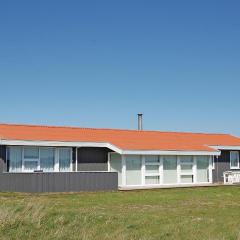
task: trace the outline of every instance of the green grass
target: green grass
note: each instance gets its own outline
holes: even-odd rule
[[[101,239],[117,240],[124,239],[142,239],[146,240],[157,239],[228,239],[240,239],[240,187],[223,186],[221,187],[170,189],[148,190],[121,192],[76,193],[64,194],[34,194],[0,193],[0,239],[92,239],[96,240]]]

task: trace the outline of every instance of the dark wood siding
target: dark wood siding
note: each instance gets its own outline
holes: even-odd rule
[[[117,173],[111,172],[61,172],[56,173],[0,173],[0,191],[4,191],[11,192],[11,191],[18,192],[71,192],[88,191],[111,190],[118,190],[118,177]]]
[[[213,171],[213,182],[223,182],[223,173],[226,171],[235,171],[231,169],[230,168],[230,151],[223,150],[222,149],[221,154],[219,157],[215,157],[214,159],[215,165],[215,169]]]
[[[78,149],[78,171],[107,171],[108,169],[107,163],[108,159],[108,152],[111,151],[111,150],[107,148],[83,147]]]

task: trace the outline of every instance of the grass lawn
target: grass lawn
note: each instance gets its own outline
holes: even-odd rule
[[[240,239],[240,188],[232,186],[222,186],[220,187],[172,189],[147,190],[122,192],[71,193],[69,194],[31,194],[9,193],[0,193],[0,239],[92,239],[96,240],[107,239],[115,240],[124,239],[192,239]]]

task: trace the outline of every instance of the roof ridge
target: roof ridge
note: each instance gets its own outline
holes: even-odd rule
[[[227,135],[238,138],[238,137],[235,136],[231,134],[225,133],[213,133],[195,132],[176,131],[170,131],[152,130],[144,130],[130,129],[126,129],[108,128],[99,128],[83,127],[71,126],[67,126],[59,125],[61,126],[53,125],[35,124],[24,124],[6,123],[0,123],[0,125],[12,126],[29,127],[35,127],[54,128],[61,128],[74,129],[78,129],[95,130],[99,130],[116,131],[120,131],[139,132],[148,132],[163,133],[167,133],[186,134],[193,134],[212,135]]]

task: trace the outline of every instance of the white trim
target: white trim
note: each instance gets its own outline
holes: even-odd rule
[[[195,183],[196,185],[197,181],[197,160],[196,156],[193,156],[193,183]]]
[[[73,171],[73,148],[71,148],[70,153],[71,154],[70,159],[70,171],[74,172]]]
[[[180,176],[181,172],[180,159],[180,158],[177,154],[177,184],[180,184],[181,182],[181,174]]]
[[[59,152],[58,148],[55,148],[55,152],[54,167],[54,172],[59,172]]]
[[[75,142],[51,141],[41,141],[23,140],[5,140],[1,139],[1,145],[7,145],[26,146],[47,146],[52,147],[50,146],[59,147],[105,147],[110,149],[120,154],[124,153],[123,152],[122,150],[113,145],[109,143],[99,142]]]
[[[216,157],[212,156],[212,169],[215,170],[215,158]]]
[[[49,141],[42,141],[20,140],[7,140],[1,139],[1,144],[3,145],[30,146],[42,146],[69,147],[106,147],[120,154],[131,155],[206,155],[210,156],[214,155],[218,156],[222,153],[219,151],[212,151],[214,152],[208,151],[180,151],[158,150],[123,150],[119,148],[112,144],[105,142],[77,142]],[[240,145],[238,148],[240,149]]]
[[[218,156],[222,153],[220,151],[216,151],[212,152],[208,151],[156,151],[140,150],[132,151],[126,150],[128,151],[123,150],[122,153],[128,155],[202,155],[213,156]]]
[[[217,150],[240,150],[240,146],[224,146],[218,145],[214,145],[212,146],[208,146],[211,147]]]
[[[75,170],[77,173],[78,169],[78,147],[76,147],[75,150],[76,151],[75,156]]]
[[[145,174],[146,170],[145,163],[145,156],[143,155],[141,155],[142,164],[141,169],[141,181],[142,185],[145,185]]]
[[[211,164],[213,164],[211,156],[209,156],[209,183],[213,183],[213,170],[212,172],[213,168],[213,165]]]
[[[107,155],[107,165],[108,171],[109,173],[111,169],[110,164],[110,154],[112,153],[108,152]]]
[[[122,155],[122,185],[125,186],[126,184],[126,156],[124,155]]]
[[[159,156],[160,158],[160,164],[159,168],[160,178],[160,184],[162,185],[164,181],[163,178],[164,174],[163,173],[163,156]]]

